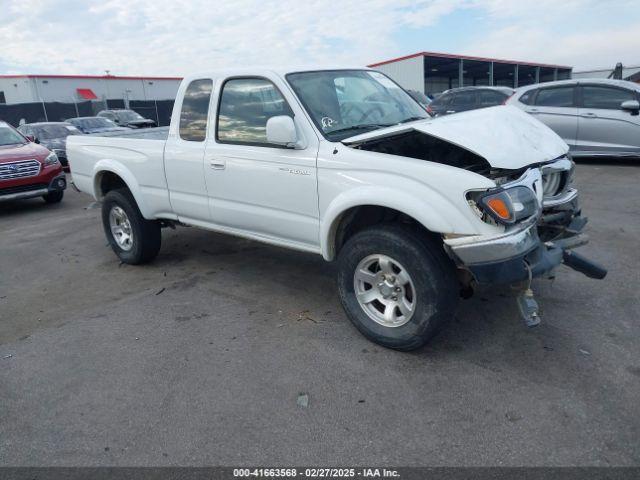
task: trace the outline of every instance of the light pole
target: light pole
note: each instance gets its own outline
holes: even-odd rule
[[[74,105],[76,113],[76,117],[80,117],[78,108],[77,104],[76,99],[72,94],[70,97]]]
[[[42,104],[44,114],[45,118],[45,121],[48,122],[48,117],[44,100],[42,94],[41,96],[40,90],[38,84],[38,77],[35,77],[34,79],[36,91],[36,94]]]
[[[125,108],[128,109],[129,109],[129,94],[133,91],[129,89],[126,89],[124,93],[125,94],[124,97]]]
[[[154,92],[153,95],[152,93],[155,108],[156,120],[156,125],[159,126],[160,126],[159,120],[159,116],[157,104],[157,98]],[[148,82],[149,87],[152,87],[154,84],[153,80]],[[146,98],[146,92],[145,94],[145,100]],[[152,90],[154,89],[149,89]]]

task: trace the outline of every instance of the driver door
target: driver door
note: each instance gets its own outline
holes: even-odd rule
[[[318,145],[317,137],[304,128],[309,125],[295,103],[284,96],[285,86],[277,87],[278,78],[251,77],[227,78],[218,87],[218,110],[215,117],[215,133],[210,135],[206,146],[204,168],[211,220],[218,228],[242,235],[313,251],[319,251],[319,223],[316,164]],[[293,117],[302,142],[298,148],[288,148],[268,143],[266,136],[266,123],[269,117],[287,115]]]

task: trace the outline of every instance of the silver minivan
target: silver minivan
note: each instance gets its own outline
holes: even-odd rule
[[[570,147],[572,156],[640,157],[640,85],[627,81],[603,79],[576,79],[532,85],[520,88],[507,102],[526,111],[555,131]]]

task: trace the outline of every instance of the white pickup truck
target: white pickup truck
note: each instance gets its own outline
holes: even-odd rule
[[[607,271],[569,249],[587,242],[572,180],[574,166],[565,143],[547,127],[514,107],[501,106],[434,119],[394,82],[381,73],[366,69],[252,69],[218,70],[182,80],[169,128],[69,137],[67,150],[75,185],[102,202],[102,220],[109,243],[122,262],[138,264],[153,260],[161,246],[161,227],[185,224],[322,255],[328,261],[338,260],[338,292],[346,314],[363,335],[387,347],[408,350],[422,346],[443,322],[452,317],[459,297],[468,295],[476,284],[519,284],[523,288],[518,303],[528,325],[538,324],[536,305],[530,290],[531,277],[549,276],[561,262],[594,278],[603,278]]]

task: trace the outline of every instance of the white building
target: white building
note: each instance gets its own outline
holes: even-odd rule
[[[0,104],[14,104],[40,102],[54,102],[71,103],[89,100],[123,100],[126,104],[130,100],[174,100],[181,78],[177,77],[149,77],[115,76],[110,75],[98,76],[68,75],[0,75]]]

